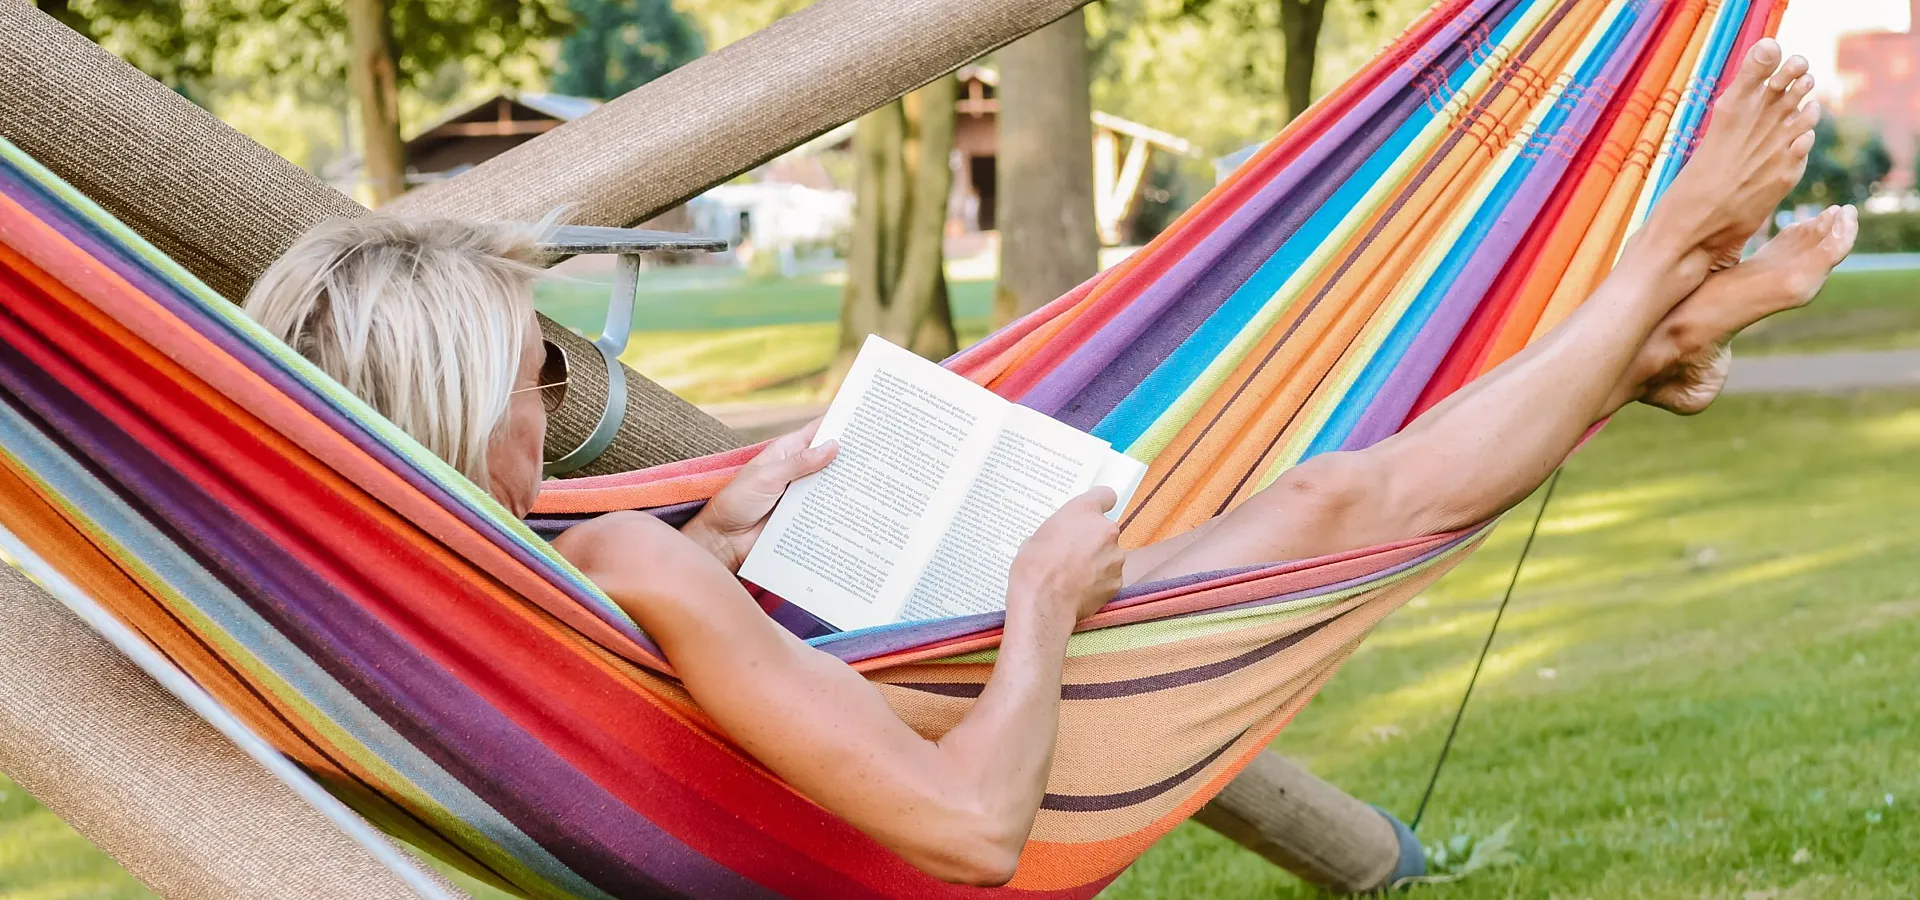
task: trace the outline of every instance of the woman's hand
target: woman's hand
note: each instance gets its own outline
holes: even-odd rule
[[[1097,487],[1062,506],[1024,543],[1013,562],[1009,577],[1009,617],[1037,615],[1039,619],[1071,624],[1096,612],[1120,590],[1124,555],[1118,544],[1119,527],[1105,515],[1117,501],[1112,488]]]
[[[793,481],[821,470],[834,458],[838,444],[830,441],[818,447],[809,447],[821,422],[817,419],[801,429],[772,441],[680,531],[704,547],[730,571],[736,572],[761,533],[775,504]]]

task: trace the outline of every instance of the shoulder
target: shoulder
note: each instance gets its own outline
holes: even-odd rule
[[[553,545],[564,557],[590,575],[596,570],[635,564],[656,564],[697,548],[674,528],[648,513],[633,511],[617,511],[602,515],[569,529],[554,539]]]

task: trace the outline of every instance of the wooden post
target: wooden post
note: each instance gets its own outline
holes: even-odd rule
[[[1260,754],[1221,794],[1195,814],[1194,819],[1310,883],[1338,893],[1356,894],[1383,890],[1408,877],[1425,873],[1424,850],[1408,828],[1385,812],[1352,797],[1276,753],[1269,751]]]

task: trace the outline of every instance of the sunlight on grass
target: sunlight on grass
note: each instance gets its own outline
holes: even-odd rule
[[[1920,272],[1908,271],[1838,272],[1810,305],[1769,318],[1745,332],[1736,342],[1736,352],[1746,354],[1808,353],[1838,350],[1880,350],[1920,348]]]
[[[1430,843],[1460,834],[1487,835],[1510,820],[1519,863],[1417,891],[1431,897],[1895,898],[1920,890],[1920,722],[1912,714],[1912,687],[1920,678],[1920,477],[1920,395],[1894,393],[1842,398],[1729,398],[1696,420],[1630,410],[1571,462],[1546,519],[1421,832]],[[1275,746],[1358,797],[1410,817],[1532,517],[1532,500],[1504,521],[1479,554],[1386,622]],[[1110,900],[1145,898],[1304,898],[1318,895],[1281,871],[1205,829],[1186,824],[1165,839],[1103,895]]]

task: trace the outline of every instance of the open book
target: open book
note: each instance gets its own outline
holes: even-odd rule
[[[1116,517],[1146,473],[1145,465],[1111,449],[1106,442],[1002,398],[956,374],[875,336],[868,338],[825,416],[814,443],[839,440],[838,456],[824,471],[795,482],[781,498],[739,575],[844,631],[903,621],[981,613],[1005,608],[1009,567],[1019,547],[1059,506],[1099,484],[1116,490]]]

